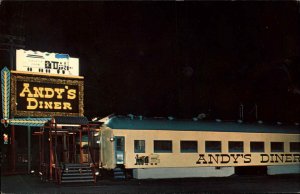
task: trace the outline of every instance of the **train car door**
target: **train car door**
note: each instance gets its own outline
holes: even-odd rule
[[[124,159],[125,143],[125,137],[123,136],[115,136],[115,154],[116,164],[124,164]]]

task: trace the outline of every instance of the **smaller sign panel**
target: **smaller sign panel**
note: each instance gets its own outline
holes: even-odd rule
[[[83,116],[83,79],[67,78],[56,77],[48,76],[40,76],[29,74],[22,74],[15,72],[17,73],[12,73],[11,94],[12,113],[14,116],[31,117],[40,117],[63,116]]]
[[[68,54],[51,53],[36,51],[28,51],[20,49],[21,50],[16,50],[16,70],[18,71],[22,71],[36,73],[40,73],[53,74],[64,75],[79,76],[79,59],[70,57]]]
[[[3,142],[4,144],[8,144],[8,138],[9,140],[8,135],[7,133],[3,133]]]

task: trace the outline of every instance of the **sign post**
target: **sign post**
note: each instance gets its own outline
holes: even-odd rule
[[[31,172],[31,127],[29,126],[27,127],[28,133],[28,174],[32,173]]]

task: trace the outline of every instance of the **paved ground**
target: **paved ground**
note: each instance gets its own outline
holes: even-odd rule
[[[77,184],[57,185],[53,183],[44,183],[40,181],[38,176],[28,175],[13,175],[11,176],[1,176],[1,193],[79,193],[217,193],[294,193],[300,193],[300,175],[278,176],[237,176],[225,178],[204,178],[182,179],[147,180],[132,180],[122,181],[100,180],[95,184]]]

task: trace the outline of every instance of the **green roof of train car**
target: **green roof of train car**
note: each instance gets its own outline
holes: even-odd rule
[[[215,122],[186,120],[177,120],[161,119],[139,118],[140,117],[132,118],[124,116],[115,116],[110,118],[106,124],[109,127],[113,129],[143,130],[165,130],[188,131],[205,131],[228,132],[235,132],[258,133],[279,133],[296,134],[300,134],[300,130],[299,126],[291,126],[277,125],[275,126],[271,125],[259,124],[252,124],[229,122]]]

